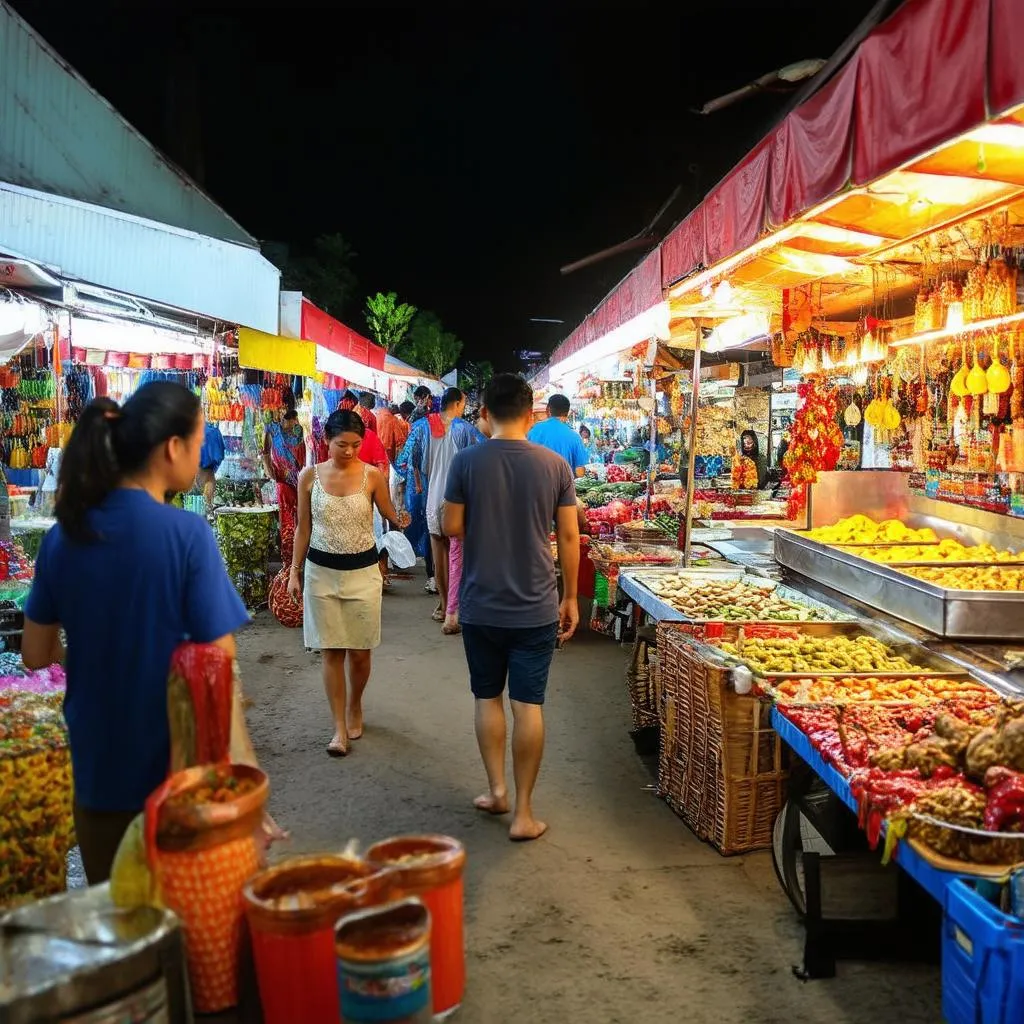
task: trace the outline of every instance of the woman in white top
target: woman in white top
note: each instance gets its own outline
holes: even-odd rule
[[[381,579],[374,533],[374,507],[399,530],[409,525],[408,513],[396,514],[384,475],[358,458],[366,427],[357,412],[338,410],[328,418],[323,429],[328,443],[328,461],[303,470],[298,480],[298,514],[288,589],[294,600],[301,600],[304,591],[304,637],[307,648],[322,650],[324,685],[335,722],[335,734],[327,748],[328,755],[341,758],[349,753],[349,741],[360,738],[363,732],[362,697],[371,672],[372,650],[380,645],[381,621]]]

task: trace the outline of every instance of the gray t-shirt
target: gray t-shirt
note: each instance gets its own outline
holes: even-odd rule
[[[558,621],[557,585],[549,538],[558,507],[576,507],[575,485],[568,464],[560,455],[526,441],[494,439],[459,452],[451,464],[444,500],[465,506],[466,525],[459,609],[460,621],[469,625],[527,628],[550,625]]]

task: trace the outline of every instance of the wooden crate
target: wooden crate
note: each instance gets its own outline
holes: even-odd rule
[[[774,821],[784,801],[787,774],[784,745],[770,724],[770,707],[753,696],[739,696],[727,684],[729,672],[675,623],[660,623],[657,634],[660,697],[660,741],[658,791],[699,837],[711,842],[722,854],[734,854],[771,846]]]

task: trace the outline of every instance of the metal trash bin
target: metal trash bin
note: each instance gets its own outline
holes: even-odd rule
[[[72,1021],[76,1024],[99,1024],[127,1020],[160,1024],[191,1024],[192,1020],[181,931],[176,917],[170,912],[147,907],[128,910],[117,909],[110,901],[108,884],[54,896],[18,909],[0,918],[0,1024],[32,1024],[41,1020]]]

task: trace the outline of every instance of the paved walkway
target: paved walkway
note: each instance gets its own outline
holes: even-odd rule
[[[650,777],[627,736],[628,711],[623,680],[626,654],[606,638],[584,637],[556,656],[549,693],[547,754],[537,795],[537,813],[552,826],[549,835],[533,845],[512,845],[504,823],[475,813],[470,801],[483,790],[460,639],[442,637],[419,585],[404,581],[385,600],[384,644],[376,657],[366,704],[367,732],[347,760],[330,760],[323,751],[331,733],[316,657],[305,652],[298,631],[286,631],[265,613],[240,639],[239,647],[254,739],[272,785],[272,808],[279,822],[292,830],[291,852],[337,849],[353,837],[365,843],[400,832],[437,831],[460,837],[468,846],[467,906],[469,987],[460,1018],[470,1024],[625,1024],[685,1021],[713,1024],[876,1024],[881,1020],[933,1024],[940,1019],[938,970],[900,966],[841,965],[839,979],[800,984],[789,971],[801,956],[802,931],[777,883],[767,854],[725,859],[697,840],[650,790]]]

